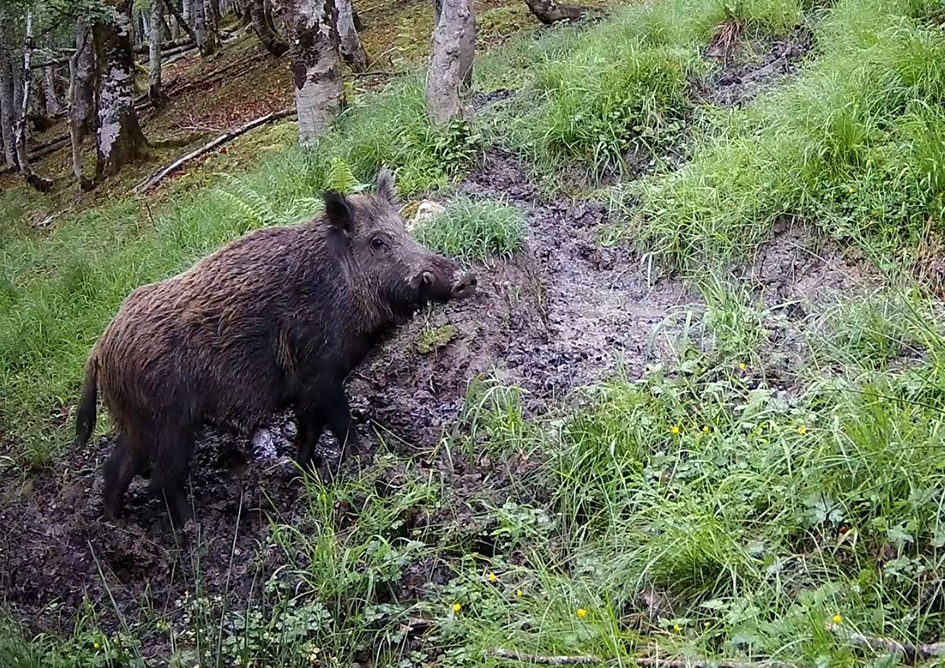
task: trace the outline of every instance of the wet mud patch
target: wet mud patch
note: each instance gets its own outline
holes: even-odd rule
[[[799,26],[786,36],[763,35],[747,38],[737,36],[730,45],[726,39],[715,39],[706,52],[706,58],[720,65],[720,70],[698,87],[697,94],[704,102],[725,107],[739,107],[748,104],[762,92],[799,73],[802,62],[813,46],[813,35],[806,27]]]
[[[521,209],[527,224],[526,248],[512,259],[478,265],[479,289],[473,298],[421,313],[377,348],[351,378],[348,388],[355,420],[367,448],[376,451],[379,433],[387,450],[413,458],[409,466],[439,477],[447,496],[437,509],[409,518],[409,526],[436,524],[445,535],[482,536],[481,549],[489,550],[489,527],[481,522],[483,499],[502,502],[513,495],[513,478],[533,471],[535,463],[514,453],[508,462],[485,463],[475,452],[470,460],[454,454],[450,461],[436,448],[446,427],[455,428],[470,382],[482,373],[525,390],[523,410],[533,417],[559,404],[572,390],[605,377],[621,365],[631,377],[640,376],[647,364],[661,358],[661,339],[651,339],[654,326],[668,320],[675,309],[688,308],[700,298],[670,278],[650,287],[639,264],[627,251],[600,246],[596,237],[608,222],[608,209],[598,202],[544,199],[514,156],[494,149],[457,189],[472,198],[502,199]],[[0,508],[0,557],[6,565],[0,580],[9,609],[32,628],[70,634],[75,613],[87,597],[103,612],[102,627],[115,629],[119,624],[111,600],[127,621],[156,612],[177,615],[174,602],[193,587],[194,565],[199,562],[204,591],[227,594],[240,603],[286,560],[282,551],[272,545],[270,519],[297,527],[305,520],[304,491],[291,460],[296,428],[288,415],[279,415],[270,428],[250,437],[236,437],[210,428],[199,438],[190,480],[200,528],[190,526],[179,543],[167,530],[165,507],[149,492],[147,480],[136,480],[128,493],[125,516],[110,526],[101,522],[101,463],[112,445],[107,437],[69,454],[56,470],[36,475],[27,482],[0,478],[0,492],[7,501]],[[399,598],[422,596],[422,580],[445,581],[448,572],[433,560],[406,567]],[[151,639],[145,654],[167,655],[164,637]],[[324,455],[332,456],[333,443],[326,433]],[[673,337],[673,327],[668,325],[659,336]],[[338,523],[350,522],[341,508]]]

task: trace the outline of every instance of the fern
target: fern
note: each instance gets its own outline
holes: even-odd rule
[[[354,174],[352,168],[343,159],[334,156],[330,161],[327,178],[328,182],[327,187],[345,195],[360,192],[365,189],[368,185],[360,183]]]
[[[231,203],[243,213],[251,227],[259,227],[279,224],[283,217],[278,215],[274,209],[271,202],[263,195],[237,179],[227,174],[220,174],[224,179],[230,182],[231,190],[222,189],[218,191],[220,195]]]

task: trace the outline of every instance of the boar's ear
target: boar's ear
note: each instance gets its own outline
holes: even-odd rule
[[[352,212],[350,204],[345,196],[338,192],[333,190],[329,190],[324,194],[325,210],[328,220],[333,227],[346,232],[350,231],[352,219]]]
[[[379,170],[376,180],[376,193],[387,201],[392,204],[396,204],[398,198],[393,173],[385,166]]]

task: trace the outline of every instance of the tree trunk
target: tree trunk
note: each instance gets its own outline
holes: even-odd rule
[[[189,24],[194,24],[193,5],[194,0],[181,0],[181,13],[185,21]]]
[[[219,41],[215,32],[208,29],[204,0],[191,0],[191,7],[193,15],[194,26],[196,37],[196,42],[202,57],[208,57],[214,54],[219,48]]]
[[[76,54],[78,54],[76,65],[75,99],[72,104],[72,118],[77,124],[79,140],[97,129],[96,78],[95,50],[91,39],[85,36],[92,30],[83,19],[78,19],[76,27]]]
[[[467,117],[468,113],[463,99],[465,90],[471,84],[475,41],[475,21],[471,0],[442,0],[438,12],[439,16],[433,34],[433,45],[426,83],[426,102],[428,115],[434,124],[441,124],[454,119]]]
[[[148,97],[155,108],[161,105],[164,99],[161,83],[161,57],[162,37],[161,33],[162,19],[161,2],[154,0],[152,4],[149,41],[149,78]]]
[[[249,0],[247,11],[249,11],[253,29],[263,46],[274,56],[278,58],[284,55],[289,49],[289,45],[274,29],[267,19],[265,14],[263,0]]]
[[[220,0],[208,0],[207,6],[209,10],[208,16],[209,16],[211,28],[215,34],[219,34],[219,30],[221,15],[221,11]]]
[[[185,32],[188,36],[195,44],[199,44],[196,34],[177,7],[176,0],[163,0],[163,3],[167,9],[171,12],[175,19],[175,25]]]
[[[27,183],[41,192],[47,192],[53,188],[53,182],[40,176],[32,171],[28,158],[27,135],[27,118],[31,95],[31,89],[33,78],[30,65],[32,53],[34,47],[33,40],[32,15],[31,11],[27,10],[25,22],[26,23],[23,56],[23,89],[20,110],[16,120],[14,132],[15,138],[16,152],[20,170],[23,174]]]
[[[92,49],[91,40],[91,29],[83,25],[81,30],[77,35],[76,50],[69,59],[69,85],[67,95],[67,101],[70,106],[69,123],[72,165],[74,175],[81,190],[91,190],[95,183],[88,179],[82,174],[80,153],[79,148],[82,136],[81,122],[75,112],[76,105],[79,100],[79,90],[78,65],[83,53]],[[160,4],[156,1],[155,6]]]
[[[367,57],[356,28],[354,21],[354,15],[353,0],[336,0],[337,12],[337,28],[339,36],[341,54],[348,66],[355,72],[364,72],[367,68]]]
[[[560,5],[554,0],[525,0],[532,13],[544,24],[550,24],[562,21],[576,21],[582,19],[588,12],[587,8],[571,6]]]
[[[124,165],[144,157],[147,142],[140,128],[134,104],[133,78],[134,64],[131,37],[131,14],[132,0],[107,0],[113,15],[112,22],[97,24],[94,30],[100,86],[97,141],[97,176],[113,175]]]
[[[343,88],[340,69],[339,42],[337,27],[337,12],[334,0],[282,0],[282,7],[289,27],[291,66],[294,78],[298,118],[300,146],[311,146],[328,128],[331,121],[344,106]]]
[[[15,115],[14,109],[13,74],[11,63],[12,56],[10,46],[12,42],[7,19],[1,6],[0,9],[0,132],[2,136],[5,160],[8,167],[12,168],[16,167],[16,156],[14,140],[13,123]]]
[[[44,93],[46,114],[50,117],[56,116],[62,110],[56,93],[55,80],[55,69],[51,66],[43,68],[43,89]]]

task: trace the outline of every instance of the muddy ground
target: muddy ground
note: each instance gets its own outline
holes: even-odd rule
[[[444,477],[450,498],[434,520],[462,528],[471,521],[470,500],[491,493],[500,504],[506,488],[500,475],[482,461],[433,454],[443,430],[453,424],[472,378],[488,373],[526,390],[525,412],[534,416],[561,402],[571,390],[603,378],[621,363],[630,377],[639,377],[648,363],[659,360],[682,320],[677,313],[704,308],[698,294],[672,278],[648,286],[644,269],[627,250],[603,247],[596,239],[609,220],[606,207],[594,201],[544,200],[516,157],[493,148],[458,188],[468,196],[505,199],[523,210],[528,229],[525,249],[513,259],[478,267],[480,289],[473,299],[421,314],[383,346],[352,376],[348,391],[364,442],[375,447],[382,432],[388,449],[414,457],[418,467],[433,467]],[[70,453],[54,470],[26,479],[0,480],[0,587],[6,606],[32,629],[68,634],[84,596],[108,612],[114,601],[127,619],[136,619],[142,601],[149,597],[154,610],[174,610],[174,602],[192,587],[193,530],[178,547],[166,531],[163,506],[148,494],[145,481],[137,481],[130,490],[124,518],[108,526],[100,522],[100,465],[111,444],[106,438]],[[282,556],[265,545],[270,532],[267,511],[290,525],[301,522],[301,486],[290,473],[295,426],[284,416],[252,442],[212,432],[200,438],[191,481],[201,528],[201,566],[206,591],[245,597],[261,573],[278,568]],[[785,226],[762,250],[757,261],[739,273],[769,299],[805,301],[820,295],[807,287],[834,286],[860,271],[833,248],[812,253],[803,228]],[[424,563],[408,568],[397,596],[404,600],[421,595],[420,585],[432,576]],[[167,656],[166,640],[156,635],[144,655]],[[106,614],[103,624],[114,627],[117,619]],[[234,544],[242,557],[230,564]]]

